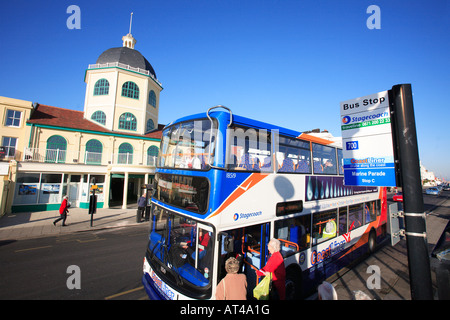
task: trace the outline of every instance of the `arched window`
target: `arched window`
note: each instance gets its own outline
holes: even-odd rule
[[[135,99],[139,99],[139,88],[134,82],[130,81],[126,82],[125,82],[122,87],[122,96],[131,98]]]
[[[106,79],[102,78],[95,83],[94,90],[94,96],[101,95],[108,95],[109,93],[109,81]]]
[[[155,146],[150,146],[147,151],[147,165],[151,166],[155,166],[156,164],[156,160],[158,156],[159,152],[159,148]]]
[[[133,114],[126,112],[128,113],[123,113],[119,118],[119,129],[122,129],[136,131],[137,127],[137,123],[136,118]]]
[[[121,164],[132,164],[133,162],[133,148],[131,144],[127,143],[123,143],[119,146],[118,159],[118,163]]]
[[[66,139],[61,136],[57,135],[55,135],[50,137],[47,141],[46,156],[45,160],[46,162],[57,163],[65,163],[66,153],[67,147],[67,143]]]
[[[91,119],[103,125],[107,124],[106,123],[106,114],[102,111],[97,111],[92,114]]]
[[[102,146],[101,142],[95,139],[90,139],[86,144],[86,149],[85,160],[86,164],[99,164],[101,163],[102,155]]]
[[[155,127],[154,123],[152,119],[148,119],[147,122],[146,128],[146,132],[153,130]]]
[[[154,91],[152,89],[149,94],[149,104],[152,106],[156,108],[156,95]]]

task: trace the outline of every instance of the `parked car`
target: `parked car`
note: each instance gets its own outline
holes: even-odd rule
[[[402,192],[400,192],[396,193],[393,197],[393,201],[399,202],[403,202],[403,197]]]
[[[450,191],[450,185],[448,184],[444,186],[443,189],[445,191]]]
[[[426,194],[435,195],[440,195],[440,191],[441,192],[439,188],[435,187],[431,187],[431,188],[426,189]]]

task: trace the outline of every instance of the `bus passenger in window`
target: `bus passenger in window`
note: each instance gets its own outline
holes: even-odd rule
[[[199,239],[198,237],[199,248],[198,253],[199,251],[199,259],[202,259],[206,253],[208,248],[210,237],[211,239],[209,232],[202,230],[204,229],[199,229]],[[190,247],[187,244],[182,246],[182,248],[188,251],[192,259],[195,259],[195,253],[194,248]]]
[[[326,239],[335,237],[336,235],[337,228],[336,223],[334,220],[329,220],[325,225],[325,227],[323,233],[323,238],[327,238]]]
[[[269,252],[271,255],[264,267],[256,272],[258,276],[267,276],[272,273],[273,286],[280,300],[285,300],[285,286],[286,272],[284,264],[284,260],[280,252],[281,245],[279,240],[273,238],[269,241],[268,248]]]
[[[336,170],[332,163],[329,159],[327,159],[324,164],[323,167],[324,167],[323,172],[326,173],[331,174],[336,173]]]

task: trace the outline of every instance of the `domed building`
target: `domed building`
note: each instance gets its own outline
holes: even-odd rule
[[[151,64],[140,52],[134,49],[136,41],[130,32],[122,38],[123,46],[108,49],[99,55],[95,64],[90,64],[85,72],[86,88],[84,110],[80,111],[34,103],[31,114],[24,127],[24,136],[29,139],[11,174],[11,191],[8,195],[12,212],[44,210],[57,210],[64,195],[68,195],[73,207],[89,208],[89,190],[94,179],[97,186],[97,208],[120,207],[126,209],[128,204],[135,205],[142,192],[141,185],[153,182],[163,125],[158,123],[160,91],[163,89]],[[23,111],[8,102],[7,110],[11,115],[11,121],[18,122]]]
[[[153,68],[146,58],[138,51],[134,49],[136,40],[130,33],[122,38],[123,46],[108,49],[99,56],[95,64],[89,65],[85,75],[86,89],[84,110],[85,118],[112,131],[120,131],[129,133],[144,134],[157,128],[159,109],[159,98],[162,87]]]

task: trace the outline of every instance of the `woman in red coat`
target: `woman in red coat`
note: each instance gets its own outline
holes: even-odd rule
[[[53,223],[55,226],[57,222],[61,220],[63,220],[63,222],[62,226],[66,226],[65,222],[67,217],[68,209],[69,205],[68,201],[68,197],[67,195],[63,197],[63,200],[59,209],[60,217],[53,222]]]
[[[284,260],[280,252],[280,241],[274,238],[269,241],[268,248],[269,252],[271,255],[266,264],[263,268],[257,271],[257,276],[266,276],[272,273],[272,278],[273,284],[279,296],[280,300],[285,300],[285,285],[286,273],[284,264]]]

